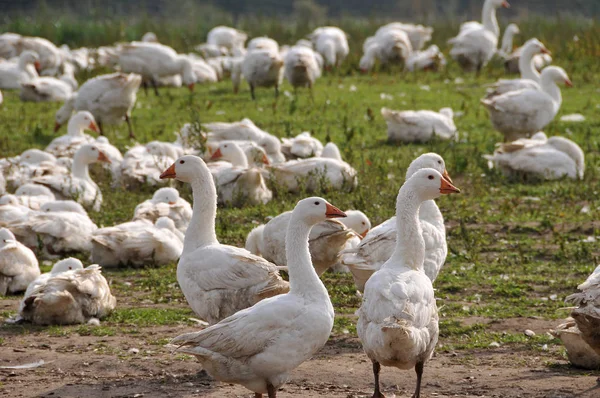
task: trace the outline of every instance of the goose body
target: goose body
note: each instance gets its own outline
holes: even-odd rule
[[[16,228],[16,226],[24,224],[32,213],[32,210],[28,207],[21,204],[19,200],[15,195],[7,194],[0,197],[0,228],[9,228],[21,243],[30,248],[37,248],[37,238],[34,234],[30,234],[29,230]]]
[[[380,365],[391,366],[401,369],[414,368],[417,374],[417,386],[413,397],[419,398],[422,374],[424,365],[432,355],[439,336],[438,315],[434,292],[431,281],[424,272],[425,245],[418,216],[419,208],[422,202],[435,199],[443,193],[458,192],[458,189],[453,186],[436,170],[427,168],[419,170],[408,179],[399,191],[396,208],[397,238],[396,247],[391,257],[368,280],[365,286],[362,304],[358,311],[357,331],[363,345],[363,349],[373,364],[373,371],[375,379],[375,397],[381,397],[379,382]]]
[[[371,70],[375,64],[375,61],[378,60],[383,64],[405,63],[413,51],[411,43],[407,34],[404,30],[396,29],[386,29],[379,32],[373,37],[367,39],[363,47],[364,53],[359,62],[360,69],[364,72]]]
[[[321,69],[316,57],[316,53],[310,48],[302,46],[294,46],[288,50],[284,58],[284,76],[294,88],[301,87],[313,88],[312,87],[316,79],[321,76]]]
[[[40,275],[40,271],[37,258],[31,250],[17,240],[12,232],[5,228],[0,228],[0,295],[6,296],[9,293],[18,293],[26,290],[28,285]]]
[[[276,97],[278,94],[278,88],[281,83],[283,76],[283,71],[284,61],[278,52],[270,49],[258,49],[247,52],[241,64],[241,74],[250,86],[252,98],[255,99],[254,89],[257,87],[275,87]]]
[[[393,22],[383,26],[378,29],[375,36],[379,35],[386,31],[393,30],[398,30],[402,31],[406,33],[410,41],[412,50],[415,51],[420,51],[424,46],[427,42],[431,40],[433,32],[433,28],[420,25],[410,24],[397,22]]]
[[[427,70],[432,70],[436,71],[445,66],[446,62],[445,58],[443,54],[436,45],[432,45],[425,50],[413,51],[406,60],[405,66],[408,71]]]
[[[370,230],[356,247],[347,249],[343,252],[342,264],[347,266],[353,275],[355,283],[359,291],[363,291],[365,284],[374,272],[380,269],[385,262],[390,258],[395,249],[397,234],[397,222],[395,216]],[[434,200],[428,200],[421,204],[418,215],[423,239],[425,243],[425,258],[423,264],[424,271],[433,284],[446,260],[447,252],[446,234],[443,217]],[[431,168],[441,173],[446,179],[450,181],[443,158],[435,153],[428,153],[420,156],[412,162],[407,171],[406,176],[407,181],[416,171],[425,168]]]
[[[283,143],[281,147],[283,154],[289,159],[315,157],[321,156],[323,149],[322,143],[317,139],[311,136],[310,132],[303,132],[292,138],[282,138]]]
[[[538,133],[531,139],[522,139],[506,144],[500,144],[493,155],[486,156],[493,166],[501,170],[507,176],[527,176],[550,180],[566,177],[573,179],[583,179],[585,169],[584,154],[580,147],[574,142],[566,138],[557,136],[548,138],[542,133]]]
[[[108,315],[116,306],[116,298],[111,294],[109,286],[98,265],[91,265],[86,268],[63,272],[49,277],[47,281],[32,291],[22,301],[20,315],[24,320],[40,325],[65,324],[72,324],[85,323],[92,318],[101,319]]]
[[[334,189],[352,189],[357,186],[356,170],[352,168],[349,164],[343,161],[329,158],[313,158],[294,160],[272,166],[271,169],[272,176],[277,182],[282,184],[287,188],[289,192],[298,192],[303,183],[308,191],[316,191],[323,184],[330,186]]]
[[[52,77],[39,77],[30,81],[21,83],[20,92],[20,98],[23,101],[38,102],[63,102],[68,100],[72,96],[73,90],[72,85],[65,81]]]
[[[217,205],[217,196],[213,178],[207,166],[200,158],[191,155],[187,155],[178,159],[172,166],[162,173],[161,178],[174,178],[191,184],[194,198],[192,219],[185,235],[183,252],[177,266],[177,280],[190,306],[199,317],[212,324],[256,303],[265,298],[287,292],[289,288],[289,284],[281,279],[276,266],[244,249],[220,244],[217,239],[215,231],[215,221]]]
[[[60,66],[63,61],[60,51],[53,43],[46,39],[41,37],[31,37],[21,36],[15,46],[21,51],[31,51],[36,53],[39,57],[39,69],[42,75],[51,76],[56,75]]]
[[[51,201],[55,201],[56,198],[50,189],[44,186],[36,184],[23,184],[15,191],[15,195],[18,199],[20,204],[28,207],[33,210],[39,210],[43,204]]]
[[[290,372],[317,352],[327,341],[333,325],[334,311],[326,289],[312,267],[308,245],[308,237],[312,226],[329,217],[344,217],[343,213],[320,198],[308,198],[299,202],[294,210],[287,234],[286,247],[290,277],[290,289],[289,293],[266,299],[247,309],[243,310],[200,332],[184,334],[173,339],[171,343],[179,346],[179,351],[196,356],[206,371],[218,380],[240,384],[254,392],[260,397],[266,392],[272,398],[276,397],[277,389],[287,381]]]
[[[175,188],[165,187],[159,189],[154,193],[152,198],[145,201],[137,205],[134,211],[133,220],[147,220],[151,222],[155,222],[161,217],[167,217],[174,221],[176,227],[180,232],[185,233],[191,219],[192,213],[192,207],[185,199],[181,198],[178,191]]]
[[[279,44],[274,40],[268,37],[255,37],[248,42],[246,49],[247,51],[258,50],[269,50],[275,52],[279,52]]]
[[[247,40],[247,34],[231,27],[221,26],[217,26],[209,31],[207,38],[207,44],[213,45],[219,47],[223,47],[231,51],[239,51],[243,50],[245,41]]]
[[[94,142],[94,138],[84,133],[84,130],[91,130],[95,132],[99,132],[94,116],[89,111],[80,111],[70,117],[67,129],[67,134],[56,138],[45,148],[45,151],[50,153],[58,157],[73,157],[76,151],[84,144],[90,144]]]
[[[392,142],[426,142],[434,137],[438,137],[442,139],[450,139],[456,136],[457,130],[453,120],[453,112],[451,108],[443,108],[438,112],[426,110],[412,111],[393,111],[383,107],[380,112],[386,121],[388,128],[388,140]]]
[[[330,26],[316,28],[311,34],[310,38],[315,49],[323,58],[326,67],[339,67],[348,55],[349,53],[349,49],[347,37],[344,31],[337,27]]]
[[[504,94],[484,99],[480,102],[489,110],[491,122],[495,129],[504,134],[506,140],[510,141],[539,132],[553,120],[560,108],[562,101],[561,93],[557,83],[565,83],[568,87],[572,84],[563,68],[552,66],[543,69],[541,79],[541,90],[533,89],[526,89],[508,92]]]
[[[18,63],[6,62],[0,63],[0,89],[20,89],[22,84],[27,83],[38,78],[38,74],[36,70],[36,64],[39,68],[39,59],[36,53],[29,51],[24,51],[19,57]]]
[[[600,366],[600,353],[593,349],[584,338],[584,335],[573,318],[569,317],[562,323],[558,325],[555,329],[550,331],[553,336],[559,338],[562,342],[566,349],[568,358],[571,363],[577,367],[585,369],[597,370]]]
[[[84,268],[80,260],[70,257],[56,262],[53,266],[50,272],[45,273],[40,275],[28,285],[26,290],[23,297],[28,297],[31,293],[44,284],[52,277],[67,271],[82,269]],[[22,310],[23,301],[21,301],[19,312]]]
[[[146,184],[153,186],[161,184],[160,175],[161,171],[174,161],[183,150],[182,148],[172,144],[155,141],[153,141],[145,145],[137,145],[129,149],[124,155],[120,170],[121,180],[126,186],[134,186]]]

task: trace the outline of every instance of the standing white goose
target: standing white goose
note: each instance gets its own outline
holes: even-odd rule
[[[39,67],[39,59],[36,53],[29,51],[24,51],[19,57],[18,63],[6,62],[0,63],[0,89],[20,89],[22,83],[27,83],[37,78],[38,76],[37,70]]]
[[[549,66],[542,71],[540,89],[526,89],[508,92],[494,97],[481,100],[482,104],[488,109],[492,123],[495,129],[504,135],[506,141],[510,141],[539,132],[554,119],[559,110],[562,103],[561,91],[557,83],[563,83],[568,87],[573,86],[568,76],[562,68],[554,66]]]
[[[45,151],[50,153],[58,157],[72,157],[79,148],[83,145],[92,143],[96,140],[83,132],[88,129],[98,133],[99,130],[94,117],[89,111],[80,111],[70,117],[67,129],[67,134],[56,138],[45,148]]]
[[[366,282],[371,276],[376,271],[391,257],[395,248],[397,236],[396,217],[394,216],[369,231],[357,247],[345,250],[341,263],[349,267],[359,291],[363,291]],[[445,261],[447,254],[446,234],[443,216],[434,200],[429,200],[421,204],[419,211],[419,218],[425,242],[425,250],[424,271],[433,283],[437,277]],[[444,159],[436,153],[426,153],[415,159],[410,165],[406,173],[406,181],[420,169],[429,168],[435,169],[448,181],[452,181],[446,170]]]
[[[333,26],[318,27],[311,33],[310,38],[311,39],[316,51],[323,57],[326,69],[327,68],[339,67],[349,53],[349,48],[346,34],[340,28]]]
[[[267,299],[247,309],[243,310],[200,332],[184,334],[173,339],[171,343],[180,346],[179,351],[196,356],[206,371],[215,378],[225,382],[241,384],[253,392],[260,398],[266,392],[270,398],[276,398],[278,388],[288,380],[289,373],[317,352],[327,341],[333,327],[334,311],[327,291],[312,267],[308,241],[312,226],[328,218],[345,216],[345,214],[321,198],[314,197],[300,200],[296,206],[287,232],[286,249],[290,279],[290,293]]]
[[[73,111],[87,110],[92,113],[98,124],[100,134],[103,134],[102,126],[118,124],[125,120],[128,126],[130,138],[134,138],[134,134],[130,119],[132,110],[137,98],[137,92],[140,86],[142,79],[140,75],[133,74],[113,73],[94,77],[86,81],[72,97],[55,113],[55,132],[68,120]]]
[[[380,388],[379,379],[380,365],[396,367],[400,369],[409,369],[414,367],[417,375],[417,383],[413,398],[419,398],[423,368],[426,361],[430,359],[438,339],[439,332],[437,308],[431,281],[424,272],[425,244],[418,215],[421,204],[445,194],[461,192],[434,169],[421,169],[408,179],[399,191],[396,206],[397,238],[396,247],[391,257],[366,283],[362,304],[358,311],[357,331],[365,352],[372,362],[375,382],[374,397],[383,397]]]
[[[229,50],[233,53],[237,51],[243,51],[245,42],[247,39],[247,34],[234,28],[223,26],[217,26],[210,30],[207,36],[207,43],[214,46],[223,47]]]
[[[29,284],[33,281],[40,275],[40,271],[37,258],[31,250],[21,243],[17,241],[13,233],[9,230],[5,228],[0,228],[0,295],[6,295],[9,293],[18,293],[26,290]]]
[[[105,162],[110,163],[108,157],[94,145],[87,144],[80,147],[75,154],[70,175],[53,175],[34,178],[32,182],[47,186],[52,189],[54,193],[66,198],[75,198],[78,202],[95,211],[99,211],[102,203],[102,194],[97,184],[91,178],[89,174],[89,165],[98,162]]]
[[[283,70],[284,62],[278,51],[267,49],[259,49],[248,51],[243,60],[241,66],[241,72],[244,78],[249,83],[252,99],[255,100],[255,87],[275,87],[275,96],[278,97],[279,89],[283,76]]]
[[[180,158],[162,174],[161,178],[174,178],[191,184],[193,195],[193,215],[185,235],[183,252],[177,267],[177,280],[190,306],[199,317],[212,324],[256,303],[265,298],[284,293],[290,289],[288,283],[282,280],[275,265],[241,248],[220,244],[217,239],[215,231],[215,220],[217,208],[217,196],[213,178],[207,166],[199,157],[187,155]]]
[[[299,87],[307,87],[312,90],[313,85],[317,78],[321,77],[321,69],[317,60],[315,52],[310,48],[302,46],[294,46],[288,50],[284,58],[284,76],[292,86],[296,89]]]

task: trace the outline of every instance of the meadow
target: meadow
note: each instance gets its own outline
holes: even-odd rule
[[[323,142],[337,142],[344,159],[358,170],[359,187],[351,193],[325,189],[317,193],[341,209],[362,209],[376,226],[394,214],[394,203],[408,164],[421,153],[436,152],[444,157],[450,175],[462,193],[437,200],[447,226],[449,255],[436,283],[441,335],[437,353],[425,375],[425,396],[545,396],[556,391],[587,396],[600,373],[571,369],[560,341],[546,332],[569,315],[564,301],[600,262],[600,89],[600,29],[594,25],[553,22],[521,24],[522,38],[537,36],[553,53],[555,64],[565,68],[575,87],[562,89],[563,103],[558,116],[545,132],[550,135],[564,135],[578,143],[586,154],[585,178],[581,181],[529,182],[510,179],[489,167],[482,155],[491,153],[503,137],[492,128],[485,110],[479,103],[486,85],[505,75],[500,63],[491,63],[480,76],[464,75],[452,61],[442,72],[407,73],[399,68],[381,69],[363,76],[356,69],[363,37],[376,29],[374,24],[350,32],[352,56],[341,70],[327,73],[315,84],[312,98],[306,90],[296,92],[285,82],[276,100],[272,90],[259,89],[254,103],[246,86],[235,96],[228,81],[197,87],[192,95],[184,89],[162,89],[159,97],[139,91],[132,119],[138,142],[173,141],[177,130],[186,122],[237,121],[247,116],[268,133],[287,138],[308,130]],[[40,328],[27,325],[0,326],[0,355],[58,362],[14,375],[0,369],[0,391],[11,396],[44,396],[52,391],[61,396],[101,395],[108,396],[240,396],[242,388],[218,384],[199,374],[194,358],[172,354],[162,346],[178,333],[197,327],[176,282],[175,264],[160,268],[103,270],[118,301],[118,309],[97,327],[79,326]],[[370,388],[370,368],[356,335],[354,311],[361,305],[350,275],[327,273],[323,278],[337,313],[332,339],[321,354],[291,375],[293,380],[284,391],[292,395],[353,397],[366,396]],[[0,157],[13,156],[31,147],[42,148],[53,139],[54,113],[61,104],[20,102],[16,92],[4,92],[5,100],[0,109]],[[379,112],[382,106],[397,110],[453,108],[460,137],[453,141],[434,141],[427,144],[393,145],[386,143],[386,125]],[[219,208],[216,227],[220,242],[243,247],[247,232],[267,218],[292,208],[306,194],[294,195],[277,191],[270,204],[237,209]],[[153,187],[132,191],[111,188],[109,176],[99,168],[93,168],[105,200],[101,211],[89,214],[99,227],[129,221],[137,204],[151,196]],[[194,44],[176,33],[161,35],[163,27],[145,22],[114,35],[97,27],[94,38],[71,39],[70,45],[99,44],[101,34],[115,41],[136,38],[147,28],[179,48]],[[412,377],[388,369],[382,382],[391,389],[395,382],[404,394],[412,389]],[[107,137],[124,152],[133,142],[128,140],[126,126],[107,128]],[[0,303],[0,321],[17,313],[18,297],[4,297]],[[322,370],[331,367],[342,372],[354,361],[359,375],[329,376]],[[434,35],[434,42],[444,43],[456,25],[441,25]],[[43,34],[45,27],[42,21],[37,25],[23,25],[18,33]],[[560,115],[583,113],[585,122],[560,122]],[[291,34],[281,27],[270,36],[291,42]],[[65,33],[58,28],[45,36],[60,43]],[[183,197],[191,201],[191,191],[187,185],[178,185]],[[536,374],[548,379],[537,383]],[[255,25],[248,33],[259,33]],[[90,76],[81,74],[80,83]],[[524,334],[528,328],[536,335]]]

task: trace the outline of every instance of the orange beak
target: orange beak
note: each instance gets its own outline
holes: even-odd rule
[[[328,203],[326,203],[326,217],[329,218],[340,218],[347,217],[347,215],[343,212],[334,206]]]
[[[368,233],[369,231],[369,229],[368,229],[362,234],[360,234],[361,238],[362,238],[364,239]]]
[[[193,92],[194,90],[194,83],[192,83],[188,85],[188,90],[189,88],[190,92]]]
[[[98,133],[99,131],[99,129],[97,125],[94,121],[91,121],[88,127],[91,130]]]
[[[456,187],[451,183],[445,179],[443,178],[442,177],[440,189],[440,193],[443,194],[460,193],[460,189]]]
[[[547,48],[543,47],[541,50],[542,55],[543,54],[546,54],[551,55],[551,53]]]
[[[56,122],[55,121],[54,132],[56,132],[60,129],[62,125],[60,123]]]
[[[368,70],[366,69],[361,69],[361,73],[363,74],[367,74],[368,72]]]
[[[568,87],[573,87],[573,83],[569,80],[571,79],[566,79],[565,81],[565,85]]]
[[[99,152],[98,157],[98,161],[101,162],[112,163],[110,159],[108,158],[104,152],[100,151]]]
[[[264,164],[269,165],[270,165],[270,162],[267,156],[265,155],[267,154],[263,154],[262,161]]]
[[[223,156],[220,150],[220,148],[218,148],[216,152],[211,156],[210,160],[215,160],[221,158]]]
[[[176,178],[175,163],[174,163],[166,170],[160,175],[160,179],[175,178]]]
[[[510,8],[510,4],[506,1],[505,0],[502,4],[502,7],[505,8]]]
[[[175,202],[168,202],[169,205],[174,205],[177,203]]]
[[[445,179],[451,183],[453,182],[448,173],[446,169],[445,169],[443,173],[442,174],[442,175]]]
[[[35,61],[34,64],[34,66],[37,72],[40,72],[41,70],[41,65],[39,61]]]

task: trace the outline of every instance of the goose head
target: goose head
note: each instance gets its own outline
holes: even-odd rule
[[[141,41],[143,42],[147,42],[158,43],[158,40],[156,34],[152,32],[146,32],[142,37]]]
[[[570,140],[563,137],[558,136],[554,136],[547,140],[547,144],[566,154],[574,161],[576,165],[577,173],[579,179],[583,179],[585,170],[585,156],[581,148],[574,142]]]
[[[161,229],[166,229],[172,231],[174,231],[176,228],[174,221],[168,217],[160,217],[156,220],[155,225],[155,227]]]
[[[152,201],[154,203],[167,203],[171,205],[176,204],[180,196],[178,191],[176,189],[169,187],[165,187],[158,190],[153,194]]]
[[[505,30],[505,34],[515,35],[520,33],[519,27],[514,23],[512,23],[508,25]]]
[[[303,220],[309,224],[313,225],[331,218],[341,218],[346,217],[346,214],[322,198],[318,197],[310,197],[299,201],[293,211],[293,213],[300,214]]]
[[[508,1],[504,0],[486,0],[486,3],[491,5],[492,7],[497,8],[510,8],[510,5]]]
[[[260,140],[259,145],[259,146],[263,147],[267,154],[275,154],[281,152],[281,143],[278,138],[270,135],[266,135]]]
[[[41,65],[39,60],[39,56],[35,52],[28,50],[26,50],[21,53],[19,57],[19,63],[23,66],[30,65],[34,65],[35,69],[39,72],[41,69]]]
[[[547,49],[543,43],[536,38],[532,38],[527,41],[524,45],[523,50],[523,54],[525,55],[532,56],[536,54],[551,54],[551,52]]]
[[[18,199],[15,195],[10,194],[6,194],[0,197],[0,205],[7,205],[18,206],[20,203]]]
[[[461,191],[446,179],[437,170],[430,168],[425,168],[417,171],[405,182],[404,186],[408,186],[416,195],[421,202],[429,200],[433,200],[445,194],[458,193]]]
[[[87,111],[80,111],[71,116],[67,128],[67,133],[70,135],[82,135],[83,131],[88,129],[96,132],[100,132],[93,115]]]
[[[439,111],[440,114],[445,116],[449,118],[449,119],[453,119],[453,116],[454,114],[452,109],[448,107],[444,107],[446,108],[441,108]]]
[[[226,141],[221,143],[216,151],[211,156],[210,160],[217,160],[222,159],[229,162],[234,166],[246,168],[248,167],[248,160],[244,152],[236,142],[230,141]]]
[[[371,227],[371,223],[368,217],[362,212],[358,210],[348,210],[344,212],[348,216],[341,221],[347,228],[352,229],[362,237],[364,238],[370,229]]]
[[[330,142],[325,145],[321,154],[321,157],[326,158],[336,159],[337,160],[342,161],[342,157],[340,151],[338,147],[335,143],[331,142]]]
[[[564,83],[567,87],[571,87],[573,85],[564,69],[560,67],[554,66],[548,66],[542,70],[541,76],[542,85],[546,85],[550,83]]]
[[[49,161],[54,162],[56,161],[56,157],[49,153],[42,151],[38,149],[30,149],[25,151],[20,155],[19,159],[19,163],[24,164],[28,164],[35,165],[39,164],[44,161]]]
[[[81,261],[75,258],[70,257],[59,261],[52,266],[51,274],[54,275],[60,274],[67,271],[83,269],[83,265]]]
[[[72,212],[87,215],[87,213],[80,203],[70,200],[63,201],[51,201],[44,204],[40,207],[40,212]]]
[[[439,155],[435,153],[427,153],[422,155],[412,161],[407,170],[406,176],[406,180],[407,180],[420,169],[430,168],[435,170],[443,176],[448,182],[453,183],[446,169],[445,163],[443,158]]]
[[[102,162],[111,163],[111,160],[107,157],[105,153],[100,150],[94,145],[91,144],[87,144],[80,147],[77,151],[74,156],[74,163],[90,164],[98,162]]]
[[[48,196],[53,198],[54,196],[53,192],[47,187],[42,185],[30,183],[29,184],[25,184],[19,187],[15,192],[15,196]]]
[[[190,183],[195,179],[199,172],[210,176],[210,172],[202,159],[193,155],[186,155],[179,158],[166,170],[160,175],[161,180],[171,178],[176,179],[182,182]]]
[[[14,235],[9,229],[5,228],[0,228],[0,249],[2,249],[7,246],[15,244],[17,240],[16,239]]]
[[[255,165],[270,165],[270,161],[264,148],[257,146],[251,145],[245,153],[247,158]]]

